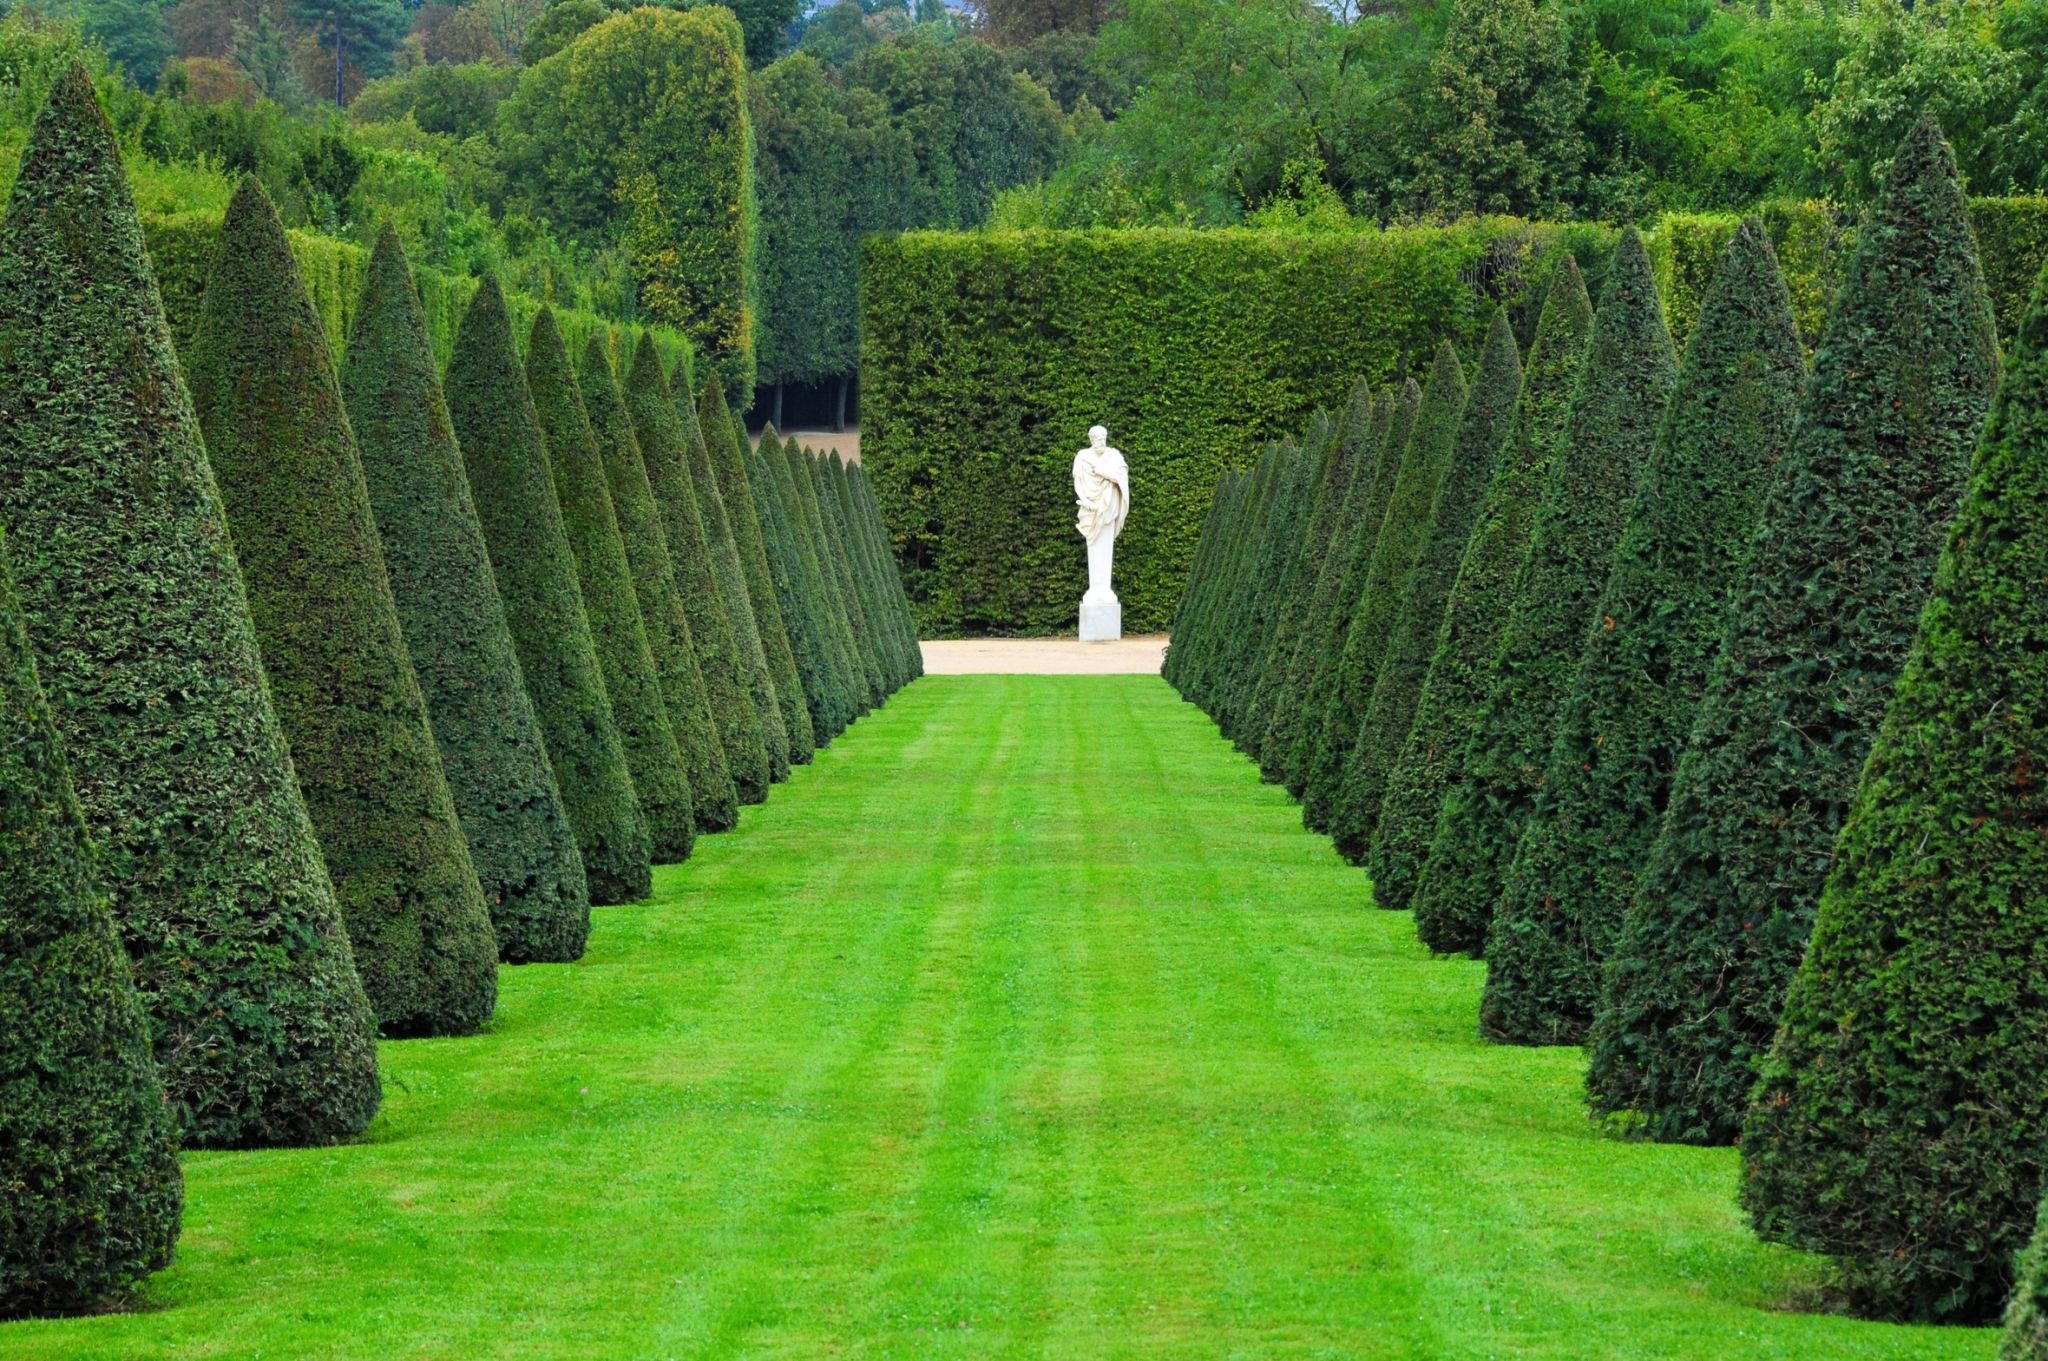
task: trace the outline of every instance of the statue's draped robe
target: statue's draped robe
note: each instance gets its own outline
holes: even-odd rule
[[[1077,454],[1073,466],[1073,479],[1078,505],[1077,530],[1091,545],[1104,535],[1112,539],[1121,531],[1129,506],[1128,468],[1122,455],[1112,447],[1099,450],[1090,447]]]

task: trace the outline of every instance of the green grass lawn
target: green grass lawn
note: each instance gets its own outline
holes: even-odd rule
[[[1296,809],[1156,677],[963,677],[920,680],[683,866],[658,872],[654,903],[601,910],[585,962],[504,970],[499,1016],[486,1036],[384,1044],[385,1110],[366,1142],[344,1148],[188,1156],[189,1211],[177,1265],[150,1285],[143,1313],[0,1326],[0,1358],[363,1358],[817,1356],[1612,1358],[1990,1358],[1991,1332],[1897,1328],[1792,1312],[1822,1278],[1815,1262],[1756,1243],[1733,1207],[1734,1153],[1617,1143],[1598,1135],[1580,1108],[1580,1052],[1493,1048],[1474,1035],[1482,965],[1428,958],[1405,916],[1372,909],[1362,877],[1301,829]]]

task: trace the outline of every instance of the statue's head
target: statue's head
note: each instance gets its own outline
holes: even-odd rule
[[[1091,447],[1095,449],[1103,449],[1106,445],[1107,433],[1105,427],[1101,425],[1091,426],[1088,433]]]

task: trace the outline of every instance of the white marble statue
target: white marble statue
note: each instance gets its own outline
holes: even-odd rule
[[[1098,424],[1089,430],[1090,445],[1077,453],[1073,463],[1073,479],[1078,506],[1077,529],[1087,543],[1089,585],[1080,605],[1080,638],[1085,641],[1113,640],[1121,636],[1121,605],[1110,584],[1114,541],[1126,519],[1130,500],[1128,468],[1120,451],[1106,444],[1107,430]]]

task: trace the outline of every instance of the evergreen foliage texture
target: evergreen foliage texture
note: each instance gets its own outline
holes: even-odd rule
[[[1233,634],[1234,654],[1224,698],[1228,705],[1213,713],[1228,735],[1246,753],[1255,754],[1259,738],[1253,723],[1259,677],[1267,667],[1316,490],[1331,442],[1333,427],[1326,414],[1318,412],[1299,443],[1283,443],[1279,481],[1245,600],[1246,618]]]
[[[1613,560],[1613,554],[1676,380],[1677,362],[1639,236],[1627,232],[1605,287],[1563,437],[1533,523],[1527,558],[1518,577],[1488,700],[1471,735],[1464,780],[1448,791],[1416,895],[1416,913],[1440,920],[1469,913],[1475,944],[1482,944],[1549,751],[1559,708]],[[1483,1008],[1482,1031],[1497,1039],[1520,1039],[1512,1020]]]
[[[2048,349],[2048,296],[2038,295],[2019,331],[1960,512],[1946,534],[1932,592],[1832,856],[1807,952],[1795,975],[1742,1132],[1743,1200],[1764,1237],[1836,1256],[1861,1307],[1884,1316],[1990,1322],[2011,1294],[2013,1262],[2028,1243],[2041,1193],[2048,1128],[2048,1007],[2048,797],[2039,774],[2048,739]],[[1887,208],[1918,192],[1951,197],[1955,181],[1926,124],[1895,160]],[[1982,390],[1983,370],[1973,365],[1955,376],[1952,411],[1963,417]],[[1966,307],[1983,300],[1967,289],[1950,297]]]
[[[1805,371],[1788,293],[1761,225],[1750,222],[1732,239],[1691,334],[1679,381],[1602,596],[1489,934],[1486,1002],[1495,1025],[1531,1042],[1575,1043],[1584,1037],[1599,1001],[1601,969],[1655,835],[1671,777],[1725,626],[1725,604],[1745,564],[1771,476],[1790,438]]]
[[[792,763],[808,763],[817,742],[790,638],[790,632],[768,562],[762,527],[762,512],[748,477],[745,434],[730,411],[719,383],[706,382],[697,416],[704,433],[708,461],[724,506],[782,722],[788,735],[788,755]]]
[[[1389,775],[1369,866],[1378,903],[1392,910],[1415,908],[1417,891],[1446,795],[1465,781],[1465,753],[1487,703],[1519,574],[1553,460],[1564,438],[1571,399],[1592,330],[1592,307],[1577,266],[1567,257],[1559,260],[1527,360],[1515,426],[1461,560],[1412,728]],[[1473,911],[1428,912],[1417,907],[1415,921],[1422,942],[1441,953],[1479,949],[1487,919]]]
[[[886,611],[897,660],[896,673],[899,687],[925,674],[917,626],[901,576],[883,512],[874,484],[862,467],[848,464],[846,472],[857,507],[869,558]]]
[[[1384,432],[1372,477],[1362,485],[1363,497],[1348,540],[1341,548],[1343,560],[1328,622],[1321,638],[1321,656],[1307,674],[1304,712],[1287,788],[1302,801],[1305,824],[1313,830],[1324,830],[1330,803],[1325,790],[1341,777],[1341,763],[1348,752],[1330,753],[1325,746],[1333,699],[1350,635],[1350,629],[1372,568],[1388,505],[1415,428],[1421,400],[1420,385],[1408,378],[1396,389],[1389,389],[1375,408],[1385,408]]]
[[[0,508],[36,662],[71,763],[75,786],[151,1022],[151,1040],[183,1145],[236,1146],[331,1142],[363,1130],[380,1101],[369,1009],[271,701],[217,489],[171,346],[114,138],[84,70],[75,67],[56,86],[30,132],[0,231],[0,468]]]
[[[1952,160],[1937,129],[1924,124],[1901,149],[1886,194],[1865,223],[1842,291],[1813,364],[1790,448],[1730,608],[1728,627],[1673,780],[1667,812],[1611,956],[1598,1022],[1595,1104],[1639,1111],[1652,1138],[1713,1144],[1734,1140],[1809,934],[1831,854],[1925,599],[1997,380],[1997,349]]]
[[[585,345],[579,372],[579,385],[607,479],[614,514],[671,728],[684,762],[693,808],[693,825],[699,833],[723,832],[737,825],[738,798],[696,650],[661,515],[655,501],[632,422],[603,341],[593,336]]]
[[[239,558],[267,678],[372,1010],[383,1033],[394,1036],[467,1034],[479,1027],[495,1009],[497,945],[401,630],[362,473],[331,356],[270,200],[258,181],[248,176],[228,209],[188,369],[192,396]]]
[[[652,496],[664,530],[678,594],[683,604],[706,691],[712,722],[720,737],[739,804],[759,804],[768,796],[769,760],[760,711],[752,697],[735,628],[713,570],[711,549],[692,483],[685,428],[678,412],[689,404],[673,400],[660,359],[651,343],[636,346],[624,393]]]
[[[0,1202],[0,1316],[83,1312],[169,1263],[178,1236],[183,1194],[172,1120],[152,1059],[149,1024],[109,908],[48,701],[40,687],[11,576],[0,559],[0,1018],[0,1109],[5,1111],[6,1138],[0,1140]]]
[[[791,502],[793,493],[778,434],[771,425],[764,430],[758,447],[745,453],[748,480],[757,490],[764,549],[774,590],[788,628],[792,655],[816,743],[828,744],[853,719],[845,687],[818,605],[814,560],[807,572]]]
[[[548,454],[497,280],[485,277],[464,320],[446,380],[446,395],[521,667],[586,871],[592,903],[611,904],[641,900],[651,891],[650,843],[595,652],[563,516],[554,492]]]
[[[1310,708],[1305,687],[1312,667],[1321,656],[1322,631],[1327,627],[1342,569],[1340,545],[1347,544],[1363,491],[1359,484],[1372,476],[1380,445],[1371,436],[1391,418],[1391,410],[1376,410],[1369,384],[1362,379],[1353,385],[1346,407],[1335,423],[1333,450],[1320,499],[1304,539],[1293,600],[1283,614],[1271,667],[1271,696],[1259,748],[1260,775],[1269,783],[1287,784]],[[1225,551],[1224,543],[1212,545],[1218,555]]]
[[[1339,814],[1343,777],[1407,591],[1409,580],[1431,529],[1430,518],[1437,490],[1453,447],[1468,394],[1459,358],[1446,341],[1435,354],[1402,460],[1392,482],[1373,553],[1354,606],[1343,653],[1333,674],[1315,761],[1305,794],[1305,818],[1311,825],[1332,830]]]
[[[1504,308],[1495,314],[1429,514],[1428,531],[1406,589],[1338,791],[1329,830],[1339,852],[1355,863],[1363,863],[1372,843],[1389,770],[1410,731],[1444,619],[1445,607],[1478,512],[1513,424],[1522,378],[1520,354]]]
[[[531,328],[527,350],[526,379],[548,454],[553,486],[576,569],[585,617],[655,863],[686,860],[695,842],[694,810],[685,765],[670,722],[614,510],[607,476],[574,370],[550,310],[543,308]]]
[[[2031,1238],[2015,1267],[2015,1284],[2005,1312],[1998,1361],[2048,1361],[2048,1224],[2038,1219]]]
[[[792,743],[768,664],[760,628],[750,597],[731,520],[711,461],[703,422],[686,389],[674,392],[674,404],[682,425],[682,454],[687,466],[689,486],[694,495],[713,578],[731,625],[747,695],[758,715],[770,784],[780,782],[788,777]]]
[[[1262,779],[1275,783],[1279,778],[1277,715],[1292,663],[1299,650],[1304,621],[1320,564],[1328,549],[1332,528],[1349,484],[1356,446],[1348,437],[1348,414],[1341,412],[1328,425],[1324,453],[1315,466],[1299,537],[1291,562],[1287,563],[1276,615],[1253,686],[1245,721],[1245,736],[1250,754],[1260,762]],[[1359,384],[1352,400],[1370,401],[1368,386]],[[1198,540],[1198,554],[1208,548],[1206,540]],[[1204,536],[1211,530],[1205,522]]]
[[[589,930],[589,897],[583,866],[518,662],[421,313],[398,236],[387,224],[376,242],[342,376],[342,386],[403,636],[504,963],[565,962],[582,957]]]
[[[862,667],[878,703],[889,695],[891,688],[882,662],[878,631],[872,626],[848,551],[844,517],[824,458],[807,454],[804,459],[826,546],[825,556],[838,587],[838,592]]]
[[[806,562],[814,567],[823,624],[832,642],[836,666],[847,688],[850,717],[869,711],[884,699],[877,676],[870,674],[854,634],[850,616],[834,564],[811,473],[811,457],[792,439],[782,444],[783,470],[787,477],[795,521],[805,547]]]

